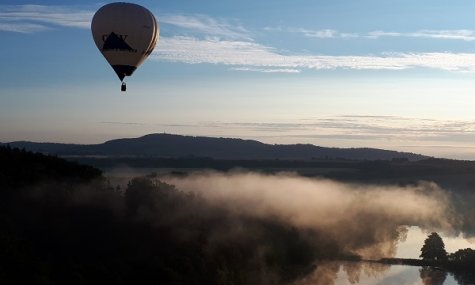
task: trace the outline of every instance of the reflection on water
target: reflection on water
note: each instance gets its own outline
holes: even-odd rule
[[[315,269],[312,273],[297,281],[292,285],[315,285],[319,284],[332,285],[364,284],[369,285],[424,285],[459,285],[470,284],[463,281],[457,282],[452,275],[439,268],[407,266],[401,265],[388,265],[376,263],[362,262],[326,262],[317,264]]]
[[[420,275],[421,280],[424,285],[443,285],[447,277],[447,272],[438,268],[428,267],[423,267],[419,269]]]

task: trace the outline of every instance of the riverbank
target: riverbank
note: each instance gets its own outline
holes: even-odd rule
[[[373,261],[366,261],[388,265],[401,265],[421,267],[430,267],[432,270],[449,272],[454,275],[455,279],[459,281],[464,281],[460,284],[470,284],[475,283],[475,275],[474,271],[475,267],[473,262],[474,258],[473,252],[475,251],[469,249],[461,250],[453,254],[449,259],[444,261],[430,260],[417,259],[395,258],[383,258],[379,260]],[[460,253],[465,253],[463,255]]]

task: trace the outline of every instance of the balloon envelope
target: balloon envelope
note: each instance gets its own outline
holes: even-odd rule
[[[130,76],[143,62],[150,54],[153,50],[159,38],[159,26],[155,18],[151,12],[140,5],[128,3],[110,3],[100,8],[95,14],[92,21],[91,28],[95,44],[112,67],[121,81],[123,80],[125,76]]]

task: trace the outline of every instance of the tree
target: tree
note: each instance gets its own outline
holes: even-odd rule
[[[423,247],[421,248],[421,252],[420,257],[424,260],[438,261],[442,261],[447,259],[447,253],[445,249],[445,245],[442,239],[437,233],[433,232],[425,239],[425,241]]]

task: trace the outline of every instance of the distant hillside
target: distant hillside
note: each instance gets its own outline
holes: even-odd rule
[[[415,161],[428,158],[422,155],[411,153],[369,148],[333,148],[321,147],[309,144],[296,144],[290,145],[266,144],[253,140],[234,139],[228,138],[198,137],[165,134],[152,134],[141,137],[111,140],[101,144],[86,145],[68,144],[26,142],[22,141],[7,143],[13,147],[24,148],[28,150],[62,156],[116,156],[153,157],[175,158],[182,157],[204,157],[216,159],[270,159],[293,160],[332,159],[371,160],[381,160],[404,159]]]

